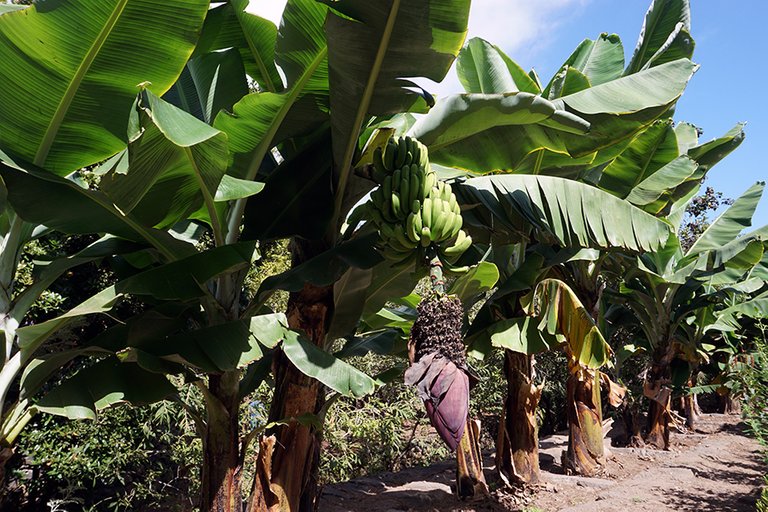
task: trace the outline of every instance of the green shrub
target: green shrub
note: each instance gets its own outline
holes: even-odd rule
[[[752,364],[744,364],[739,366],[740,371],[738,377],[740,390],[743,396],[742,414],[751,431],[758,441],[763,445],[765,460],[768,464],[768,343],[766,339],[766,327],[761,321],[757,325],[762,335],[755,340],[755,351],[751,354]],[[768,476],[766,476],[766,485],[757,504],[757,512],[768,512]]]
[[[20,437],[11,486],[16,488],[16,500],[20,510],[70,510],[68,504],[79,510],[110,510],[183,511],[191,510],[199,489],[198,469],[201,458],[201,444],[194,434],[194,427],[178,405],[166,401],[149,407],[117,407],[105,410],[96,421],[67,421],[57,417],[39,414]]]

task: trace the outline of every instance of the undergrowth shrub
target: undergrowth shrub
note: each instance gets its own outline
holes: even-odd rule
[[[18,510],[29,511],[69,510],[98,511],[104,510],[191,511],[199,489],[198,468],[201,457],[201,443],[194,433],[194,427],[175,403],[162,402],[148,407],[115,407],[103,411],[95,421],[68,421],[58,417],[42,415],[36,417],[20,438],[11,482]]]
[[[755,350],[753,354],[753,364],[741,366],[740,384],[743,396],[742,414],[755,438],[764,446],[764,455],[766,464],[768,464],[768,342],[766,338],[768,327],[762,321],[757,323],[762,335],[755,340]],[[766,475],[766,485],[757,504],[757,512],[768,512],[768,475]]]

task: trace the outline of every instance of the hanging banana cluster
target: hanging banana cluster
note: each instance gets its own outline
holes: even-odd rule
[[[434,245],[443,259],[452,264],[472,244],[471,238],[461,229],[463,222],[459,206],[449,184],[438,181],[436,175],[429,165],[427,148],[418,141],[408,136],[389,140],[386,146],[375,150],[373,156],[373,178],[380,186],[372,192],[365,214],[378,227],[382,243],[382,253],[388,260],[401,261],[413,255],[416,250]]]

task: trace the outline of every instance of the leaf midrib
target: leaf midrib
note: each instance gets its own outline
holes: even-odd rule
[[[389,43],[394,29],[395,21],[399,12],[400,0],[393,0],[388,18],[382,34],[366,85],[353,122],[351,132],[347,141],[341,162],[336,163],[339,167],[339,181],[335,192],[336,196],[333,219],[337,219],[340,214],[353,156],[359,130],[368,111],[373,95],[374,89],[379,77],[385,56],[389,47]]]
[[[36,166],[43,167],[55,139],[73,100],[91,66],[98,55],[126,7],[128,0],[119,0],[112,13],[82,60],[60,100],[58,105],[42,139],[34,158],[33,162]]]

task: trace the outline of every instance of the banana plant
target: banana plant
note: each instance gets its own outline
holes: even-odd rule
[[[139,82],[151,82],[150,89],[160,93],[172,85],[193,49],[194,35],[200,30],[207,8],[207,1],[169,2],[159,8],[143,1],[107,1],[96,11],[81,3],[68,8],[39,10],[36,6],[4,5],[0,15],[0,76],[9,87],[0,112],[0,165],[12,172],[22,172],[22,162],[45,169],[52,175],[68,175],[80,168],[102,160],[125,146],[124,128],[119,124],[125,120]],[[85,316],[109,311],[121,296],[113,289],[106,289],[61,315],[37,325],[31,324],[28,318],[29,310],[52,282],[77,265],[97,261],[125,250],[125,243],[111,239],[103,239],[77,254],[52,262],[41,262],[34,272],[35,280],[23,290],[16,281],[16,270],[25,245],[49,233],[52,226],[27,219],[11,205],[7,180],[2,183],[0,268],[0,321],[4,335],[0,361],[0,409],[2,460],[6,460],[19,433],[39,408],[32,403],[33,396],[50,377],[55,376],[60,366],[38,368],[36,385],[18,389],[19,376],[31,371],[39,354],[46,352],[46,342],[73,321]],[[129,400],[144,401],[162,398],[169,390],[166,378],[147,374],[133,364],[114,366],[115,377],[131,374],[147,386],[139,386]],[[148,8],[156,11],[156,24],[151,28],[137,21]],[[96,100],[101,107],[100,119],[84,116]],[[97,383],[91,390],[95,396],[107,396],[110,386]],[[65,60],[52,58],[51,48],[65,48],[69,57]],[[127,33],[136,38],[131,48],[122,45]],[[151,62],[141,62],[134,58],[137,54],[152,55]],[[42,200],[42,196],[32,193],[26,200],[32,204]],[[31,89],[45,92],[34,98],[27,93]],[[72,23],[79,27],[76,33],[71,30]]]
[[[651,356],[651,365],[648,369],[643,392],[650,400],[646,442],[667,450],[669,441],[670,400],[673,389],[672,381],[681,382],[678,370],[688,375],[691,365],[698,362],[699,345],[707,331],[717,329],[717,324],[705,321],[704,316],[711,312],[712,304],[722,303],[725,288],[737,289],[745,286],[745,279],[761,260],[764,252],[763,228],[740,237],[741,231],[750,225],[752,215],[762,195],[764,183],[757,183],[748,190],[717,218],[688,251],[683,252],[678,239],[674,236],[662,250],[646,254],[625,266],[626,276],[618,290],[611,292],[611,299],[620,303],[632,313],[637,330],[642,333],[642,348]]]
[[[641,34],[635,54],[625,69],[623,48],[619,36],[605,34],[581,44],[547,85],[542,85],[534,72],[528,72],[490,43],[477,39],[470,41],[459,56],[457,69],[467,94],[447,98],[414,124],[409,133],[428,145],[432,161],[451,168],[450,174],[468,177],[492,171],[524,175],[515,187],[501,182],[507,177],[493,176],[486,183],[470,178],[458,188],[482,183],[481,190],[462,198],[466,208],[477,214],[479,204],[491,211],[470,222],[473,226],[494,225],[494,232],[485,238],[473,231],[475,240],[498,242],[525,241],[516,258],[521,266],[533,228],[539,230],[532,239],[565,247],[610,247],[641,251],[662,245],[667,238],[653,239],[654,231],[644,232],[633,210],[614,211],[614,220],[627,213],[626,226],[632,226],[632,236],[622,236],[618,225],[607,221],[597,230],[553,240],[543,221],[551,209],[563,212],[557,223],[571,224],[577,234],[585,216],[595,212],[579,209],[578,194],[563,178],[597,183],[603,169],[615,163],[646,130],[665,131],[670,124],[664,121],[696,67],[690,60],[694,46],[688,34],[689,6],[685,1],[668,4],[653,2],[647,15],[648,29]],[[507,410],[510,439],[526,439],[518,448],[508,442],[496,452],[506,454],[506,480],[530,482],[538,478],[535,432],[523,426],[531,411]],[[655,176],[656,182],[645,182],[664,165],[648,168],[643,175],[625,165],[616,168],[633,174],[630,191],[638,187],[636,205],[641,206],[658,201],[665,192],[670,198],[685,194],[684,189],[701,177],[700,165],[685,160],[684,171],[677,168]],[[531,386],[532,359],[509,352],[506,365],[509,375],[524,375],[508,396],[517,396],[521,385],[530,391],[525,396],[534,397]],[[637,244],[629,240],[638,233],[656,241]],[[526,203],[533,196],[547,205],[539,209]],[[518,317],[523,313],[518,305],[506,314]],[[671,201],[667,199],[652,206],[661,209]],[[628,199],[628,194],[612,191],[614,195]],[[520,105],[531,105],[530,112],[522,111]],[[523,209],[523,214],[511,213],[514,208]],[[548,183],[541,174],[553,176]],[[571,206],[567,211],[556,204]],[[667,38],[675,44],[663,45]]]
[[[244,380],[268,366],[260,353],[272,350],[276,388],[267,435],[262,440],[250,509],[297,510],[313,506],[319,425],[296,419],[323,413],[324,385],[345,395],[368,391],[372,381],[322,350],[333,341],[326,336],[334,316],[334,284],[353,265],[363,273],[382,261],[365,237],[342,241],[338,231],[350,208],[373,184],[352,172],[360,157],[360,136],[375,117],[429,109],[431,96],[413,92],[403,75],[442,80],[465,39],[469,2],[425,1],[387,4],[386,9],[356,1],[319,3],[306,0],[288,1],[280,28],[245,11],[246,1],[235,0],[209,8],[208,2],[187,2],[182,17],[190,23],[167,33],[156,26],[142,38],[142,55],[151,55],[164,72],[154,75],[116,43],[148,1],[113,2],[97,13],[61,7],[9,14],[17,24],[9,34],[29,34],[40,23],[83,26],[94,40],[57,37],[55,43],[84,49],[82,63],[49,100],[53,108],[34,109],[19,95],[16,110],[0,111],[4,125],[28,119],[30,136],[2,139],[2,148],[16,158],[21,169],[4,164],[1,171],[8,190],[8,200],[21,219],[65,233],[108,233],[141,245],[144,252],[125,258],[133,268],[115,287],[116,292],[137,297],[186,319],[185,329],[160,333],[139,341],[142,347],[107,344],[126,361],[160,373],[184,373],[202,389],[206,406],[199,416],[204,449],[201,507],[206,510],[236,510],[241,506],[240,467],[247,442],[241,446],[237,417]],[[243,280],[255,257],[258,240],[294,237],[294,268],[265,284],[250,304],[240,305]],[[263,317],[265,299],[278,288],[292,292],[282,327],[287,327],[279,347],[259,346],[261,324],[250,323]],[[42,60],[35,69],[53,69],[41,50],[48,40],[43,36],[26,38],[34,47],[25,55],[10,55],[25,66],[1,66],[9,77],[28,86],[32,60]],[[79,168],[102,161],[98,190],[86,190],[65,177]],[[97,114],[88,107],[107,100],[90,76],[121,82],[119,101]],[[202,251],[181,238],[190,221],[209,231],[213,246]],[[177,33],[186,46],[178,59],[168,59],[162,52]],[[221,340],[216,349],[199,341],[182,350],[179,337],[198,340],[201,336]],[[167,3],[156,15],[180,16],[176,3]],[[75,415],[64,401],[53,402],[49,411]],[[256,91],[248,94],[246,74],[256,81]],[[20,111],[32,109],[41,116],[20,116]],[[102,406],[100,402],[83,406],[90,412]],[[198,306],[181,310],[178,304],[191,302]],[[35,125],[44,116],[51,128]],[[123,61],[131,73],[117,73]],[[297,330],[305,337],[289,340]],[[23,133],[25,127],[2,133]],[[16,52],[9,42],[6,54]],[[39,138],[40,148],[29,146]]]

